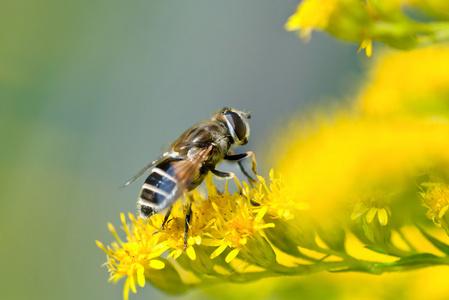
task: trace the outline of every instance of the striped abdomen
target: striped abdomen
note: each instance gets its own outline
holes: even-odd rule
[[[179,196],[178,187],[178,181],[174,172],[174,165],[182,159],[170,158],[163,161],[154,167],[143,185],[138,201],[140,209],[140,215],[143,217],[148,217],[172,205],[176,201]]]

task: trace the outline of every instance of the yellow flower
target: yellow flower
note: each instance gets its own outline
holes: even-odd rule
[[[442,227],[448,231],[448,217],[447,212],[449,208],[449,186],[443,183],[439,180],[434,177],[432,182],[424,183],[422,185],[423,188],[426,188],[426,191],[421,192],[420,194],[423,199],[424,204],[428,209],[427,213],[427,217],[432,220],[437,227]]]
[[[350,197],[363,186],[368,188],[396,181],[400,182],[413,168],[418,169],[434,164],[442,168],[449,165],[449,125],[426,123],[411,119],[386,122],[363,119],[353,119],[339,115],[333,122],[333,127],[323,122],[319,124],[312,130],[308,131],[307,126],[298,125],[293,127],[292,132],[286,132],[285,136],[292,141],[286,146],[285,155],[280,161],[278,169],[283,175],[286,191],[292,198],[309,204],[312,210],[310,214],[318,216],[324,221],[328,216],[344,213],[344,206],[340,205]],[[296,136],[296,140],[292,140],[291,136]],[[382,210],[381,215],[386,216]]]
[[[337,1],[333,0],[316,1],[312,1],[308,0],[310,1],[305,1],[299,5],[295,14],[291,16],[285,25],[286,30],[290,31],[297,30],[301,30],[301,37],[309,37],[313,29],[316,28],[324,29],[328,27],[329,19],[336,9],[337,5]]]
[[[362,51],[360,50],[365,49],[365,52],[367,57],[371,57],[372,53],[372,40],[370,39],[364,39],[360,44],[358,50],[358,51]]]
[[[122,223],[127,236],[128,242],[122,242],[118,236],[112,224],[108,224],[110,230],[118,241],[114,243],[109,247],[105,248],[101,243],[97,241],[97,246],[101,248],[108,256],[108,260],[107,265],[111,274],[110,280],[116,282],[121,278],[127,276],[124,289],[124,299],[128,299],[129,289],[136,293],[136,281],[142,288],[145,284],[145,279],[144,272],[146,268],[161,269],[166,266],[162,261],[157,259],[167,248],[156,245],[160,236],[150,233],[155,231],[154,227],[150,225],[145,225],[142,221],[138,221],[130,214],[131,221],[134,227],[131,233],[125,221],[125,216],[121,214]]]
[[[214,208],[216,211],[221,213],[217,214],[216,233],[220,237],[214,237],[218,240],[219,247],[211,254],[210,258],[212,259],[218,256],[229,247],[232,249],[227,255],[225,261],[228,263],[232,261],[239,253],[241,249],[247,245],[248,239],[255,235],[259,230],[270,227],[275,227],[272,223],[265,224],[263,218],[268,209],[267,205],[258,210],[257,214],[253,214],[253,210],[250,206],[250,202],[243,198],[242,198],[227,202],[215,203]]]
[[[381,57],[371,73],[372,79],[360,93],[359,101],[362,112],[367,116],[388,117],[396,117],[405,115],[411,115],[415,117],[425,117],[435,121],[441,121],[441,117],[449,119],[449,103],[446,98],[449,93],[449,47],[441,45],[399,53],[388,53]]]
[[[351,40],[360,42],[365,39],[360,36],[361,31],[368,32],[365,27],[369,26],[370,19],[367,10],[363,1],[357,0],[306,0],[299,5],[295,14],[291,16],[285,25],[286,30],[291,31],[300,30],[302,38],[309,38],[313,29],[326,30],[343,39]]]
[[[154,270],[167,269],[167,276],[180,276],[171,264],[167,266],[165,259],[161,257],[165,252],[169,253],[167,258],[177,259],[180,265],[186,267],[199,262],[195,269],[216,274],[215,264],[210,262],[211,258],[215,258],[227,248],[231,249],[224,261],[229,264],[242,250],[246,258],[252,255],[269,258],[271,265],[275,259],[270,245],[262,240],[260,236],[262,229],[275,226],[271,223],[265,223],[264,216],[268,209],[268,206],[259,206],[256,213],[247,194],[243,196],[238,193],[230,194],[225,185],[225,193],[219,193],[213,183],[211,175],[206,178],[207,189],[209,197],[205,199],[198,190],[193,192],[184,200],[188,204],[183,206],[181,201],[176,202],[171,212],[171,216],[164,228],[160,228],[164,219],[163,215],[157,214],[147,220],[137,219],[129,213],[130,224],[126,223],[124,215],[120,215],[128,241],[121,241],[112,224],[108,225],[117,241],[105,248],[98,240],[97,244],[108,256],[107,265],[111,274],[111,281],[116,282],[122,277],[126,277],[124,292],[124,299],[128,298],[129,289],[136,293],[136,282],[143,287],[146,279],[153,274]],[[185,218],[189,206],[191,210],[186,251],[184,251],[185,239]],[[255,192],[247,190],[248,195]],[[168,283],[159,283],[162,287]],[[187,256],[190,263],[183,258]],[[181,290],[185,290],[186,286],[182,286]]]
[[[257,212],[260,210],[268,210],[268,215],[274,218],[282,218],[286,220],[290,220],[294,218],[297,211],[307,209],[310,207],[308,203],[301,202],[294,198],[288,193],[286,191],[283,179],[281,177],[277,178],[274,176],[274,172],[272,169],[269,174],[270,185],[268,186],[264,178],[260,176],[258,177],[261,183],[257,188],[250,189],[247,185],[246,188],[246,192],[252,202],[257,205],[254,211]]]
[[[285,25],[286,30],[300,32],[301,37],[310,39],[311,30],[323,30],[338,38],[359,43],[359,50],[366,49],[367,56],[371,56],[372,48],[372,41],[378,41],[395,48],[402,49],[410,49],[422,44],[426,45],[443,41],[448,41],[449,23],[433,21],[423,22],[417,22],[403,13],[403,5],[407,2],[412,3],[416,7],[439,17],[448,18],[448,5],[446,0],[430,0],[426,1],[416,0],[386,0],[374,1],[352,0],[305,0],[298,5],[297,11],[290,17]],[[446,9],[444,13],[439,13],[439,9]]]
[[[391,215],[391,209],[389,205],[389,201],[387,196],[384,191],[380,190],[375,190],[374,192],[368,193],[359,197],[359,201],[355,205],[353,211],[351,215],[351,220],[355,220],[355,219],[364,215],[366,219],[367,223],[371,223],[377,214],[378,222],[379,220],[380,225],[385,226],[388,224],[388,215],[392,216]]]

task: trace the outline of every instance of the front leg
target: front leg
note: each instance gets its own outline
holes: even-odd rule
[[[215,175],[215,176],[223,178],[229,179],[233,178],[236,184],[240,194],[244,193],[241,185],[238,179],[234,173],[230,172],[221,171],[214,169],[210,171]]]
[[[244,153],[236,154],[232,151],[229,151],[230,154],[225,156],[224,159],[226,160],[233,161],[237,161],[239,167],[242,172],[247,178],[249,180],[250,184],[254,185],[257,181],[257,177],[256,166],[257,165],[254,153],[250,151]],[[256,174],[256,179],[253,179],[244,168],[242,164],[242,160],[249,156],[253,157],[252,158],[252,171],[255,176]]]

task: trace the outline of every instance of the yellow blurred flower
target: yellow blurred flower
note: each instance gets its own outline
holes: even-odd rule
[[[441,164],[441,167],[449,165],[449,125],[429,123],[425,123],[412,119],[385,122],[365,119],[352,119],[348,117],[338,116],[332,125],[324,123],[318,124],[314,131],[309,131],[300,125],[293,127],[292,132],[286,132],[285,137],[297,136],[295,140],[290,142],[284,157],[280,160],[278,169],[283,175],[287,193],[295,200],[309,203],[312,213],[323,217],[341,213],[342,208],[339,204],[352,197],[354,192],[391,182],[403,180],[414,169],[425,168],[433,164]]]
[[[292,31],[295,30],[301,30],[301,35],[303,38],[310,37],[311,31],[315,28],[324,29],[328,27],[329,20],[332,15],[336,11],[337,7],[337,1],[333,0],[324,0],[322,1],[305,1],[299,5],[295,14],[291,16],[285,25],[286,30]]]
[[[378,222],[379,220],[380,225],[385,226],[388,224],[388,216],[391,215],[391,210],[389,201],[388,197],[384,191],[380,190],[376,190],[374,191],[360,196],[354,207],[353,211],[351,215],[351,219],[353,220],[364,215],[366,219],[367,223],[371,223],[377,214]]]
[[[449,119],[449,45],[440,45],[399,53],[388,53],[380,58],[376,66],[371,72],[371,79],[359,96],[359,102],[363,113],[367,116],[385,117],[390,116],[398,117],[405,114],[420,118],[421,117],[431,118],[435,120]]]
[[[330,32],[343,39],[357,41],[362,41],[360,34],[361,31],[367,31],[365,27],[369,25],[370,20],[364,2],[359,0],[307,0],[299,4],[296,13],[290,17],[285,26],[286,30],[291,31],[299,30],[302,38],[309,38],[311,33],[314,29],[331,31]]]
[[[421,185],[424,190],[420,194],[423,200],[424,205],[429,209],[426,214],[428,218],[432,220],[437,227],[442,227],[449,233],[449,215],[446,214],[449,208],[449,186],[433,176],[432,182],[426,182]]]

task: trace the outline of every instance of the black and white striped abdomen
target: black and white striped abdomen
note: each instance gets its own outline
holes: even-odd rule
[[[149,217],[173,204],[173,202],[177,200],[178,194],[178,181],[175,176],[172,166],[177,163],[180,159],[170,158],[155,166],[143,184],[141,192],[139,196],[138,202],[140,210],[140,215],[143,217]]]

